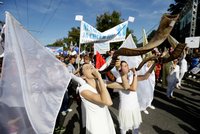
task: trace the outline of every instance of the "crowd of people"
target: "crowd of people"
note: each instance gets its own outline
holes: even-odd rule
[[[175,99],[173,93],[174,89],[182,89],[181,82],[186,72],[188,77],[193,77],[192,74],[199,73],[200,63],[199,64],[200,56],[198,49],[194,49],[193,54],[188,53],[188,48],[186,47],[183,52],[181,57],[170,62],[163,64],[157,63],[153,72],[147,72],[154,62],[151,61],[146,63],[140,71],[135,70],[136,66],[130,69],[128,62],[117,60],[114,69],[119,74],[117,77],[113,75],[113,70],[105,74],[100,74],[98,69],[96,67],[96,56],[92,53],[87,53],[83,55],[72,55],[64,56],[62,55],[56,56],[63,64],[73,76],[68,86],[68,90],[66,91],[60,111],[56,121],[55,132],[59,132],[66,129],[63,125],[67,113],[76,109],[70,109],[71,102],[76,101],[78,105],[78,109],[80,119],[81,133],[91,134],[112,134],[116,133],[113,121],[110,113],[108,107],[113,104],[112,100],[113,90],[116,90],[119,94],[119,112],[118,119],[121,134],[126,134],[126,132],[131,130],[133,134],[139,134],[139,127],[142,122],[141,110],[146,114],[150,114],[147,110],[148,107],[155,109],[156,108],[152,105],[154,88],[157,83],[161,83],[162,86],[166,88],[166,97],[169,99]],[[172,51],[169,49],[168,53],[158,51],[158,49],[154,49],[151,53],[153,55],[159,55],[164,54],[164,56],[169,55]],[[111,60],[114,50],[110,50],[107,54],[102,56],[107,62]],[[145,85],[149,84],[146,86],[141,86],[141,82]],[[1,65],[2,67],[3,58],[1,58]]]
[[[120,133],[125,134],[129,131],[133,134],[139,134],[139,130],[142,120],[141,112],[143,111],[146,114],[150,114],[147,110],[148,107],[155,109],[155,108],[152,104],[155,86],[157,83],[161,83],[162,87],[166,88],[166,97],[170,100],[176,99],[174,95],[173,96],[174,89],[181,89],[182,80],[186,73],[188,73],[188,77],[196,77],[192,75],[200,72],[200,62],[199,64],[200,56],[199,49],[194,49],[194,53],[188,53],[188,48],[186,47],[179,58],[167,63],[163,64],[159,62],[154,67],[155,61],[148,61],[141,69],[136,71],[137,66],[131,67],[130,66],[128,61],[118,59],[115,63],[114,70],[101,74],[96,64],[98,59],[94,53],[92,52],[79,55],[77,53],[71,52],[66,55],[61,54],[55,57],[62,62],[62,64],[66,67],[72,78],[65,93],[59,113],[56,122],[54,132],[58,133],[65,130],[65,126],[63,126],[64,121],[69,112],[74,111],[70,107],[73,101],[76,101],[78,106],[77,110],[79,114],[80,120],[81,133],[92,134],[115,134],[116,130],[109,108],[113,103],[112,95],[114,90],[118,92],[119,96],[118,118]],[[166,51],[161,52],[156,48],[149,54],[154,56],[167,57],[173,52],[173,48],[170,48]],[[107,66],[111,60],[115,50],[111,50],[101,57],[107,62],[103,66]],[[0,59],[0,75],[3,60],[3,56]],[[19,121],[18,117],[13,121]]]
[[[170,100],[176,98],[173,94],[174,89],[181,89],[181,82],[186,72],[190,75],[191,70],[196,67],[199,68],[199,61],[200,57],[199,54],[198,49],[195,49],[193,54],[191,55],[188,54],[188,48],[185,48],[182,54],[182,56],[168,63],[163,64],[157,63],[152,74],[147,71],[154,63],[150,62],[146,63],[143,68],[147,68],[143,70],[143,74],[139,71],[134,70],[136,67],[130,69],[128,63],[125,61],[119,61],[118,59],[115,65],[115,69],[120,75],[116,79],[113,75],[114,79],[110,79],[108,73],[104,74],[100,74],[97,68],[95,68],[96,59],[94,53],[87,53],[84,55],[70,55],[65,57],[57,56],[58,59],[61,60],[68,69],[68,71],[81,79],[80,81],[72,79],[69,86],[65,96],[63,100],[76,100],[79,107],[79,114],[81,118],[80,122],[83,133],[88,133],[97,134],[104,133],[111,134],[116,133],[113,123],[112,118],[109,112],[108,108],[112,103],[112,91],[108,91],[111,89],[114,89],[118,91],[120,100],[119,105],[119,113],[118,117],[119,121],[121,134],[126,134],[127,131],[132,130],[132,133],[137,134],[139,133],[139,127],[142,122],[141,111],[144,111],[144,113],[149,114],[147,107],[154,109],[156,108],[152,105],[154,88],[157,83],[161,83],[162,86],[166,88],[166,97]],[[69,101],[62,101],[65,103],[61,104],[66,107],[59,112],[71,112]],[[112,50],[106,54],[108,55],[103,55],[103,58],[107,61],[111,59],[114,52],[114,50]],[[148,87],[140,87],[140,81],[147,82],[151,85],[151,89]],[[158,51],[158,49],[154,49],[151,53],[155,55],[160,55],[163,53]],[[147,95],[151,95],[145,103],[148,103],[142,107],[145,96],[143,95]],[[141,95],[139,92],[141,89],[144,94],[144,91],[153,90],[149,93]],[[58,125],[54,129],[60,131],[62,123]],[[169,53],[167,53],[163,56],[165,56],[173,51],[169,49]],[[61,114],[61,116],[66,116],[66,114]]]

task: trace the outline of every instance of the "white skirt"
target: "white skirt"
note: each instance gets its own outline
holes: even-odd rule
[[[140,123],[141,125],[142,120],[141,113],[139,107],[137,108],[133,108],[132,110],[128,109],[119,109],[119,119],[120,129],[124,129],[122,130],[127,131],[130,129],[132,130],[133,129],[139,128]]]

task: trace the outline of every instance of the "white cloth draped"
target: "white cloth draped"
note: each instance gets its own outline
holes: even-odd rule
[[[27,30],[22,27],[22,26],[10,13],[6,12],[5,46],[4,57],[2,70],[0,94],[0,132],[5,134],[10,133],[30,134],[34,133],[41,134],[52,134],[54,129],[56,118],[62,103],[63,97],[68,85],[71,78],[68,71],[66,67],[49,52],[35,39],[31,35]]]

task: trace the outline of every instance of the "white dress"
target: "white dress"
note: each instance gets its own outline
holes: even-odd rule
[[[187,62],[185,58],[185,55],[182,60],[180,62],[180,70],[179,81],[179,85],[181,85],[181,81],[184,75],[187,71]]]
[[[138,81],[137,91],[139,106],[140,104],[140,110],[142,111],[146,110],[147,107],[151,106],[152,101],[153,101],[155,86],[155,72],[153,71],[150,75],[148,79],[146,80]],[[151,67],[146,66],[148,65],[146,63],[141,69],[139,73],[140,75],[144,75],[149,69]]]
[[[129,129],[138,128],[142,121],[142,119],[139,105],[137,95],[137,93],[133,91],[127,90],[119,90],[120,101],[119,108],[119,119],[120,129],[123,129],[124,131],[128,131]],[[129,83],[130,84],[131,84],[133,79],[133,75],[131,71],[128,75]],[[120,83],[122,82],[121,77],[118,77],[116,81]]]
[[[81,92],[87,90],[91,91],[95,93],[97,93],[97,90],[93,88],[93,87],[86,83],[79,88],[79,92],[81,97],[83,106],[84,106],[85,112],[83,116],[85,116],[86,126],[86,134],[114,134],[116,133],[115,130],[112,118],[111,117],[110,113],[107,106],[100,106],[91,102],[87,100],[83,97],[81,96]]]

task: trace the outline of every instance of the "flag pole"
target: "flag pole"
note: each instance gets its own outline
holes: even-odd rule
[[[78,58],[79,56],[78,63],[78,70],[80,67],[80,54],[81,50],[80,52],[81,48],[81,42],[80,44],[81,38],[81,23],[80,26],[80,30],[79,43],[79,51]],[[82,22],[83,20],[83,16],[81,15],[76,15],[75,18],[76,21],[78,21]]]

